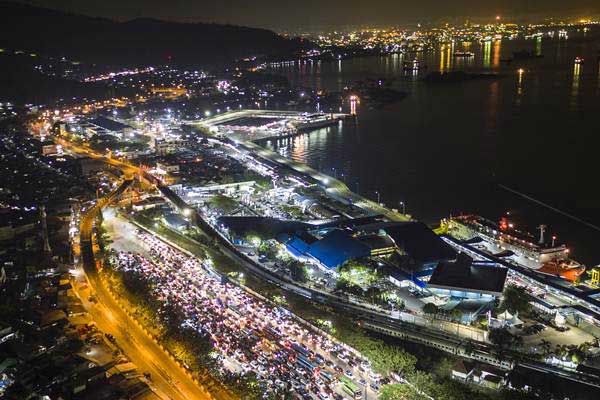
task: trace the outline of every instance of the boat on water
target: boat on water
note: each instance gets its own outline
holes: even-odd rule
[[[416,58],[410,61],[404,61],[403,66],[403,70],[408,71],[418,71],[422,69],[426,68],[426,66],[422,65],[419,59]]]
[[[505,216],[497,223],[476,215],[462,215],[444,220],[442,224],[446,233],[460,240],[470,241],[486,252],[500,258],[511,257],[514,262],[539,273],[558,277],[574,282],[583,274],[586,268],[581,264],[569,258],[569,250],[566,245],[557,243],[555,235],[548,240],[544,237],[546,225],[539,225],[540,235],[538,240],[530,233],[518,230]]]
[[[472,52],[458,51],[456,51],[453,53],[454,57],[463,58],[467,58],[474,57],[475,54]]]

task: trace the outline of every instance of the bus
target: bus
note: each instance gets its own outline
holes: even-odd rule
[[[330,373],[322,369],[321,371],[320,369],[320,376],[327,384],[331,384],[333,380],[333,375]]]
[[[276,330],[271,327],[269,327],[263,331],[264,336],[268,339],[274,342],[278,342],[281,338],[281,336]]]
[[[302,355],[298,355],[296,359],[297,364],[307,369],[312,373],[317,367],[316,365],[315,365],[304,356]]]
[[[292,347],[297,353],[298,353],[306,357],[308,357],[309,356],[309,352],[304,346],[294,343],[293,342]]]
[[[363,396],[363,390],[349,378],[345,375],[340,375],[339,379],[342,384],[343,391],[354,399],[361,399]]]
[[[227,306],[231,311],[241,316],[242,314],[238,306],[232,303],[228,303]]]

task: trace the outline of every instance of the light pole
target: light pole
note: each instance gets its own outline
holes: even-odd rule
[[[400,203],[399,203],[402,208],[402,214],[406,215],[404,214],[406,214],[405,209],[405,203],[404,201],[400,201]]]
[[[379,191],[375,191],[375,192],[377,196],[377,203],[379,206],[380,202],[380,193]]]

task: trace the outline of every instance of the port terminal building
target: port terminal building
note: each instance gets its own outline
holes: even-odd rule
[[[508,270],[475,261],[467,255],[459,253],[421,222],[384,222],[380,216],[375,216],[353,219],[338,219],[325,223],[313,224],[305,222],[280,220],[275,218],[227,216],[219,218],[219,223],[228,233],[233,244],[243,245],[244,237],[249,233],[256,233],[264,239],[273,239],[282,244],[293,257],[313,263],[325,270],[332,271],[350,260],[376,257],[379,266],[388,277],[391,282],[399,286],[411,285],[420,289],[427,289],[431,292],[440,296],[458,299],[473,299],[488,301],[501,296]],[[396,261],[390,262],[390,257]]]

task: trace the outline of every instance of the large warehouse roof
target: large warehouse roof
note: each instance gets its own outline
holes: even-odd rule
[[[424,224],[420,222],[408,222],[395,224],[384,228],[385,232],[393,239],[397,246],[406,252],[409,256],[418,261],[424,263],[428,263],[437,262],[445,260],[452,260],[456,258],[456,252],[446,243],[430,229]]]
[[[454,290],[473,291],[481,293],[488,293],[496,295],[500,295],[503,291],[508,269],[506,268],[477,264],[473,264],[472,259],[461,253],[455,262],[441,262],[434,271],[428,283],[430,287]]]

